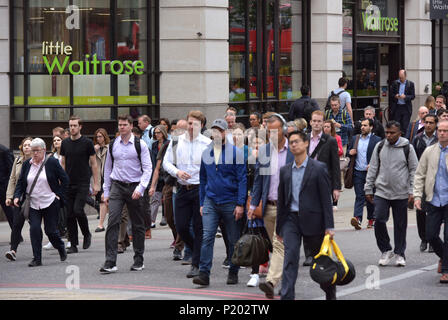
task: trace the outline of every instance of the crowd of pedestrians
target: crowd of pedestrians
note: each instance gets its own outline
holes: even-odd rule
[[[353,166],[353,182],[355,197],[353,218],[346,222],[359,231],[362,227],[364,206],[367,206],[367,228],[374,228],[379,254],[378,265],[406,265],[407,210],[415,205],[422,252],[429,247],[440,259],[440,282],[448,283],[448,227],[444,223],[444,241],[439,238],[440,228],[448,216],[448,176],[447,172],[448,116],[444,96],[428,99],[426,105],[421,107],[415,120],[410,119],[409,107],[413,98],[413,84],[406,79],[406,73],[403,69],[394,85],[392,112],[395,120],[388,121],[385,126],[375,116],[376,110],[371,106],[366,107],[362,119],[354,122],[350,95],[346,90],[347,82],[343,77],[339,81],[339,88],[330,93],[326,110],[320,110],[307,85],[301,88],[303,97],[292,104],[288,121],[281,114],[250,112],[248,128],[236,121],[236,108],[228,107],[222,118],[214,119],[207,131],[205,114],[197,110],[190,111],[185,118],[172,121],[163,117],[155,127],[147,114],[139,116],[136,127],[131,116],[118,116],[118,130],[114,138],[102,128],[95,131],[92,140],[82,135],[82,119],[73,115],[69,121],[69,132],[60,127],[53,129],[53,144],[48,149],[43,139],[26,137],[19,146],[20,154],[14,159],[9,151],[1,145],[1,204],[11,228],[11,248],[4,254],[8,260],[15,261],[25,219],[29,220],[33,257],[29,267],[42,266],[42,248],[58,250],[62,262],[79,251],[78,226],[83,236],[82,249],[89,249],[92,237],[84,207],[86,203],[97,209],[99,221],[95,232],[105,232],[105,260],[99,271],[105,274],[117,272],[117,255],[124,252],[131,242],[134,254],[130,271],[144,270],[145,239],[151,239],[151,230],[156,227],[157,213],[162,209],[162,225],[168,225],[172,233],[173,260],[191,265],[186,275],[195,285],[210,286],[215,238],[222,233],[226,248],[227,285],[237,285],[240,266],[232,264],[234,245],[246,229],[255,227],[270,243],[270,264],[252,266],[247,286],[260,288],[268,298],[273,299],[275,289],[281,283],[281,299],[294,299],[299,265],[300,247],[303,241],[305,256],[303,266],[311,266],[326,233],[335,236],[333,214],[336,210],[346,170],[350,161]],[[394,226],[394,249],[391,244],[386,225],[392,208]],[[321,286],[328,299],[336,299],[336,286]],[[29,216],[24,218],[21,208],[27,196],[30,200]],[[49,244],[43,246],[42,219]]]

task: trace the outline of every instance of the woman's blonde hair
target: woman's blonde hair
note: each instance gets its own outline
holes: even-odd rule
[[[22,158],[25,156],[23,150],[23,146],[25,142],[29,140],[30,141],[34,140],[33,139],[32,137],[28,137],[24,138],[19,146],[20,154]]]

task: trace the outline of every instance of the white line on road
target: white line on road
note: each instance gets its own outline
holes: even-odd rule
[[[423,273],[437,269],[438,264],[432,265],[415,270],[410,271],[400,275],[384,279],[385,280],[380,280],[380,286],[413,277],[419,275]],[[337,298],[349,295],[366,290],[369,290],[364,283],[364,285],[360,285],[352,288],[346,289],[341,290],[337,292]],[[323,296],[312,300],[323,300],[326,298]]]

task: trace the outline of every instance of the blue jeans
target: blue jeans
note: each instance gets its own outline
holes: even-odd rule
[[[366,204],[367,210],[367,219],[369,220],[374,219],[374,205],[366,200],[365,196],[364,187],[366,180],[367,171],[362,171],[354,170],[353,177],[353,182],[355,194],[356,195],[354,209],[354,217],[358,217],[360,221],[362,221],[364,205]]]
[[[204,199],[202,220],[203,226],[203,236],[199,266],[200,272],[207,274],[209,276],[212,265],[213,255],[213,250],[217,228],[221,218],[226,227],[225,230],[226,230],[229,242],[229,257],[233,255],[234,246],[240,235],[240,225],[239,221],[235,221],[235,217],[233,213],[236,206],[236,202],[231,202],[219,205],[215,203],[207,197]],[[229,260],[230,266],[229,273],[237,274],[239,270],[239,266],[235,266]]]

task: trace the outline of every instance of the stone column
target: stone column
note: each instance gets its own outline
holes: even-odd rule
[[[414,82],[416,98],[413,102],[413,112],[411,120],[415,118],[419,107],[424,104],[426,97],[431,94],[432,86],[432,73],[431,36],[431,21],[429,18],[429,13],[425,12],[425,1],[419,0],[405,0],[405,67],[407,71],[407,78]],[[425,88],[427,84],[429,88],[428,94],[424,92]]]
[[[8,73],[9,71],[9,21],[9,1],[5,0],[0,0],[0,19],[2,22],[0,25],[0,143],[8,147],[10,143],[10,121],[9,90],[10,86]]]
[[[229,82],[228,9],[228,0],[162,0],[160,4],[160,67],[161,71],[160,86],[160,116],[171,118],[184,118],[189,110],[196,109],[203,111],[208,120],[208,125],[218,117],[223,117],[229,100]]]
[[[311,94],[318,102],[322,109],[325,105],[329,92],[338,87],[338,79],[342,76],[343,64],[343,49],[342,42],[343,32],[342,28],[343,24],[342,17],[342,0],[314,0],[309,2],[311,3],[311,28],[312,32],[311,65],[312,70],[311,75]]]

